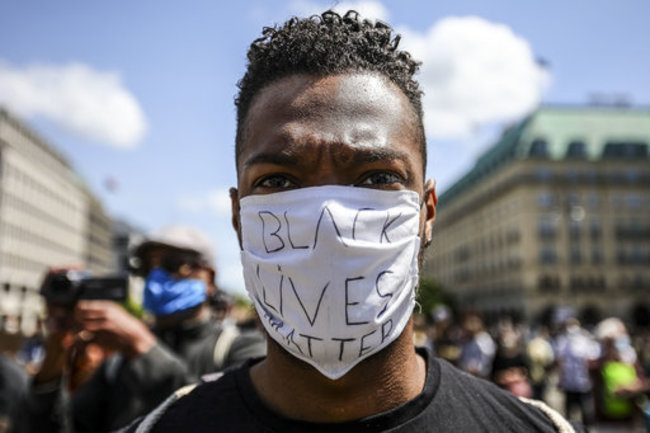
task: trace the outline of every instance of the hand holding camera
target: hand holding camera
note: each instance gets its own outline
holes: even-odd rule
[[[155,345],[156,339],[147,326],[114,302],[106,300],[83,300],[78,302],[75,308],[75,319],[82,329],[81,333],[84,338],[94,341],[106,349],[122,352],[128,357],[135,357],[145,353]]]
[[[130,358],[146,352],[155,344],[155,338],[144,323],[131,315],[116,303],[126,300],[128,280],[126,276],[114,276],[99,278],[89,277],[87,273],[76,269],[51,269],[45,277],[40,290],[47,303],[48,317],[46,323],[48,334],[46,345],[46,356],[36,379],[36,383],[46,383],[60,378],[65,374],[68,378],[68,386],[81,382],[77,376],[88,377],[107,353],[118,351]],[[100,360],[94,354],[101,351]]]

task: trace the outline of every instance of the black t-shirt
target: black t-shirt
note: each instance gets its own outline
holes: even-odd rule
[[[278,433],[283,432],[331,432],[335,433],[358,432],[552,432],[558,431],[549,417],[539,409],[524,403],[490,383],[464,373],[445,361],[438,360],[425,351],[418,352],[427,359],[427,377],[423,391],[414,399],[391,410],[358,420],[340,423],[315,423],[288,419],[270,410],[259,398],[250,379],[249,370],[254,361],[248,362],[240,368],[225,375],[215,382],[207,382],[196,387],[192,392],[173,403],[157,421],[152,431],[157,433],[188,432]]]

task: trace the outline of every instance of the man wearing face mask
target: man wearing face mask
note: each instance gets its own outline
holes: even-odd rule
[[[397,49],[399,39],[387,24],[362,21],[353,10],[342,16],[330,11],[307,19],[293,19],[279,27],[269,28],[249,47],[247,72],[239,84],[236,158],[239,185],[231,190],[234,228],[238,234],[246,287],[268,335],[268,355],[219,378],[177,393],[129,431],[175,432],[339,432],[517,431],[575,431],[566,420],[540,403],[525,403],[490,384],[468,375],[414,347],[412,315],[423,248],[430,243],[436,203],[433,180],[425,181],[426,147],[422,118],[421,93],[413,76],[419,66],[406,52]]]
[[[213,249],[207,238],[192,228],[181,226],[168,226],[154,233],[150,240],[140,245],[135,254],[140,263],[139,272],[146,277],[144,292],[144,306],[154,317],[153,330],[112,301],[79,301],[74,309],[76,338],[92,342],[113,355],[103,362],[86,381],[62,400],[60,386],[69,374],[63,361],[67,354],[63,344],[50,346],[43,367],[35,378],[31,393],[24,406],[26,431],[51,432],[69,431],[82,432],[112,431],[125,425],[154,408],[176,389],[197,380],[203,375],[216,372],[241,363],[251,357],[259,357],[266,353],[264,336],[257,330],[241,330],[233,325],[226,326],[211,319],[207,297],[216,292]]]

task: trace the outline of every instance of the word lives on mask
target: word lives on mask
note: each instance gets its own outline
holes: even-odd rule
[[[415,289],[418,277],[419,227],[419,197],[414,191],[388,191],[346,186],[320,186],[293,190],[266,195],[247,196],[241,200],[241,224],[243,248],[241,255],[246,288],[270,336],[294,356],[310,364],[331,380],[339,379],[362,360],[386,347],[401,334],[409,319],[415,303]]]

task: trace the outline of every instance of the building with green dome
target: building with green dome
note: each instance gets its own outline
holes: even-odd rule
[[[586,106],[544,106],[503,133],[500,140],[479,157],[473,168],[440,196],[432,245],[427,252],[423,273],[437,279],[464,310],[479,311],[492,318],[505,313],[533,320],[552,307],[567,306],[579,312],[604,316],[611,314],[629,318],[635,312],[650,310],[650,108]]]

